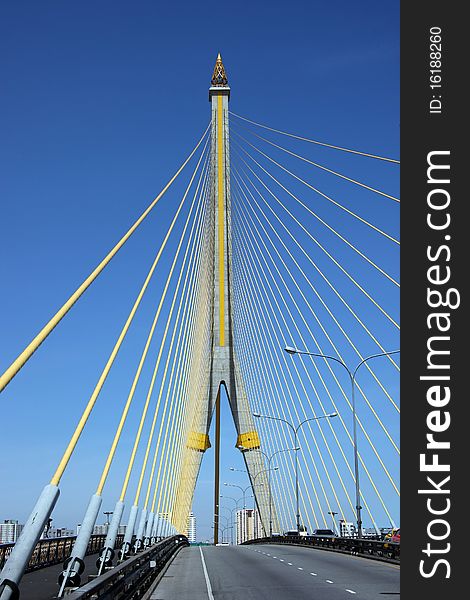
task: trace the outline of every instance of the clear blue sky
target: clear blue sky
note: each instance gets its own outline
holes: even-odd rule
[[[0,322],[0,370],[4,370],[158,192],[210,121],[207,92],[217,51],[222,53],[232,90],[230,110],[274,126],[335,144],[361,148],[389,156],[398,156],[399,122],[399,2],[240,1],[230,4],[211,2],[85,2],[26,2],[0,4],[0,30],[2,89],[0,96],[2,234],[0,240],[2,279]],[[136,290],[156,249],[151,236],[161,237],[177,198],[177,188],[120,256],[1,396],[0,517],[24,520],[55,465],[116,334],[117,322],[129,310],[129,289]],[[73,526],[80,521],[88,497],[96,484],[98,456],[109,444],[101,426],[90,425],[63,483],[62,499],[55,512],[55,525]],[[194,503],[201,540],[211,536],[213,454],[206,454]],[[231,465],[241,468],[241,459],[234,449],[235,435],[228,411],[224,409],[222,473]],[[380,166],[365,164],[360,176],[397,193],[397,178]],[[125,369],[110,382],[110,392],[95,414],[98,424],[112,414],[112,394],[126,378]],[[113,510],[117,485],[111,483],[102,510]],[[248,485],[242,474],[232,482]]]

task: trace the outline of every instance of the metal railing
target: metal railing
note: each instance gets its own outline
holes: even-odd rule
[[[67,536],[69,537],[48,538],[40,539],[32,555],[25,573],[57,564],[63,562],[70,556],[76,536]],[[91,535],[88,545],[86,555],[90,555],[98,552],[103,546],[107,535],[102,535]],[[11,543],[8,544],[0,544],[0,571],[8,559],[15,544]],[[115,547],[120,547],[123,541],[124,535],[117,535]]]
[[[264,544],[269,543],[299,545],[320,548],[327,550],[350,554],[358,555],[364,557],[396,563],[400,563],[400,544],[394,542],[374,540],[362,538],[323,537],[315,536],[278,536],[254,539],[244,542],[244,544]]]
[[[119,565],[81,587],[74,592],[67,596],[68,600],[134,600],[147,598],[149,589],[155,582],[158,576],[167,564],[180,549],[190,544],[184,535],[175,535],[157,543],[147,550],[128,559]]]

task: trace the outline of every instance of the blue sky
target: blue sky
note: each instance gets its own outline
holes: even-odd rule
[[[244,1],[231,4],[183,2],[31,2],[1,3],[0,16],[2,91],[0,96],[2,233],[0,243],[2,271],[0,369],[6,368],[32,337],[155,196],[193,146],[210,120],[207,92],[217,51],[222,53],[232,90],[230,110],[278,128],[333,143],[397,157],[399,134],[399,2],[293,2]],[[119,321],[129,308],[129,290],[136,290],[172,215],[182,187],[177,185],[149,220],[2,395],[2,438],[1,479],[0,518],[25,519],[43,485],[47,482],[114,339]],[[113,415],[113,395],[127,382],[131,369],[127,362],[145,322],[143,317],[119,371],[109,383],[109,392],[104,397],[63,482],[62,499],[54,514],[56,525],[73,526],[78,522],[97,477],[94,467],[109,444],[105,424]],[[328,157],[331,168],[344,169],[392,193],[398,193],[397,169],[313,152],[309,158]],[[205,455],[194,503],[202,540],[211,535],[213,453]],[[241,458],[234,448],[235,434],[227,407],[224,408],[222,470],[233,483],[248,485],[242,473],[230,475],[229,466],[242,468]],[[397,220],[388,207],[370,210],[366,204],[359,207],[396,231]],[[396,255],[388,256],[372,244],[368,250],[384,258],[388,268],[397,273]],[[103,510],[112,509],[118,484],[110,483]],[[389,307],[397,313],[397,301],[389,295]],[[395,346],[397,341],[382,328],[387,341]],[[296,173],[306,174],[306,167],[299,166]]]

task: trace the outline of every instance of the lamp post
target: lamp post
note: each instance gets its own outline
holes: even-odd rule
[[[233,516],[234,511],[238,511],[238,504],[242,499],[243,501],[243,496],[237,499],[230,496],[228,496],[220,495],[220,498],[229,499],[235,502],[235,505],[233,509],[229,509],[227,510],[231,510],[231,518],[232,524],[236,524]],[[233,543],[233,528],[232,530],[232,545]]]
[[[334,528],[335,533],[337,533],[337,530],[335,521],[334,517],[339,513],[336,511],[328,511],[328,514],[332,516],[332,517]]]
[[[375,358],[385,356],[389,356],[400,352],[400,350],[379,353],[371,355],[365,358],[351,371],[347,365],[339,358],[319,353],[314,353],[304,350],[300,350],[293,347],[285,347],[286,352],[293,355],[295,354],[306,355],[313,357],[317,357],[335,361],[343,367],[347,372],[350,378],[351,384],[351,400],[353,416],[353,438],[354,460],[356,503],[356,513],[358,537],[362,538],[362,524],[360,498],[360,487],[358,461],[357,434],[357,430],[355,400],[355,395],[356,375],[360,367],[368,361]]]
[[[271,454],[270,456],[266,453],[260,449],[257,449],[257,451],[264,455],[268,462],[268,469],[269,473],[268,477],[269,495],[269,537],[272,537],[272,502],[271,479],[271,470],[277,470],[279,468],[271,469],[271,462],[274,457],[278,454],[291,451],[296,451],[300,450],[300,447],[281,449]]]
[[[298,432],[303,425],[307,422],[324,418],[332,418],[337,416],[336,412],[305,419],[296,426],[288,421],[281,418],[268,415],[263,415],[259,413],[253,413],[253,416],[257,418],[264,418],[282,422],[288,425],[291,429],[294,435],[295,457],[295,480],[296,502],[296,520],[297,532],[300,533],[300,520],[299,497],[298,461],[298,450],[300,449],[298,445]]]
[[[270,530],[272,533],[272,515],[271,492],[271,472],[279,470],[279,467],[271,468],[270,463],[270,458],[262,451],[259,448],[258,451],[265,455],[268,459],[268,469],[264,469],[258,472],[253,478],[253,486],[256,479],[260,474],[268,472],[268,483],[269,505],[269,516]],[[231,471],[235,471],[248,473],[248,471],[238,469],[231,467],[230,468]],[[263,529],[265,529],[263,522],[262,524]],[[274,455],[278,453],[277,451]]]
[[[226,510],[230,513],[230,517],[225,517],[230,525],[233,525],[233,510],[226,506],[220,506],[221,509],[225,509]],[[233,528],[232,526],[231,537],[231,543],[233,546]]]
[[[224,482],[224,486],[235,487],[236,487],[242,491],[243,497],[243,516],[244,528],[246,532],[246,491],[251,488],[252,488],[254,493],[254,489],[252,484],[248,485],[246,488],[242,488],[242,487],[235,484]]]
[[[245,510],[246,506],[246,491],[250,488],[252,488],[254,492],[253,486],[251,484],[246,487],[247,488],[242,488],[242,487],[235,484],[224,482],[223,486],[236,487],[242,491],[243,497],[243,507]]]

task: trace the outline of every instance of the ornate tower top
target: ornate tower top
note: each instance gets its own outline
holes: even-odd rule
[[[228,81],[225,70],[220,53],[219,53],[217,57],[216,63],[214,69],[212,78],[211,83],[213,87],[228,87]]]

